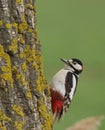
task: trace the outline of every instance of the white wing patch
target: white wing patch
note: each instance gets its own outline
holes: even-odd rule
[[[71,89],[70,96],[71,101],[72,100],[76,87],[76,78],[73,74],[73,80],[72,78],[73,82],[72,81],[73,85]]]

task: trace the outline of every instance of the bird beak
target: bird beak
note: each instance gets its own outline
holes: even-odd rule
[[[66,64],[68,64],[68,61],[66,59],[62,58],[59,59],[64,62]]]

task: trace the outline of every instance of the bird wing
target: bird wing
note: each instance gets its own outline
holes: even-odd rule
[[[65,81],[65,94],[63,102],[63,107],[59,115],[59,120],[61,117],[62,116],[63,117],[65,113],[68,109],[70,105],[71,102],[70,93],[72,91],[73,83],[73,74],[71,72],[67,72],[66,78]]]
[[[70,72],[68,72],[65,80],[65,91],[66,89],[63,103],[63,110],[65,113],[68,109],[71,102],[70,95],[71,90],[72,92],[73,82],[73,74]]]

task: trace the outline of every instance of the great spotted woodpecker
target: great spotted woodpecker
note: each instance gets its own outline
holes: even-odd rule
[[[51,83],[50,82],[51,89],[50,87],[51,97],[51,102],[53,114],[53,122],[58,116],[58,120],[59,119],[64,116],[65,113],[68,109],[71,103],[72,99],[77,87],[77,84],[79,76],[83,69],[83,65],[81,61],[75,58],[69,59],[71,60],[66,60],[61,58],[61,62],[62,60],[65,64],[65,67],[56,73],[54,77],[53,76]]]

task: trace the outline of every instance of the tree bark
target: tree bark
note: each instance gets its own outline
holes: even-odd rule
[[[0,130],[51,130],[52,128],[52,119],[50,101],[50,95],[49,88],[44,77],[43,70],[42,59],[40,47],[40,43],[38,39],[36,25],[36,15],[35,0],[0,0]]]

